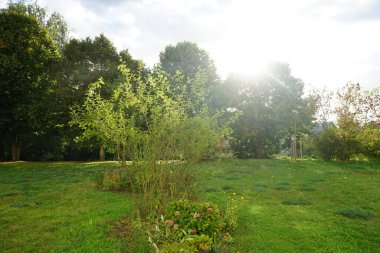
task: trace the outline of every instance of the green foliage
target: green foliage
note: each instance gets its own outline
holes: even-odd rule
[[[127,156],[133,161],[148,161],[153,164],[159,160],[182,159],[193,162],[203,158],[207,158],[215,154],[219,136],[215,121],[208,116],[206,112],[193,117],[186,115],[180,101],[176,101],[168,96],[168,80],[160,69],[156,68],[153,72],[148,74],[145,78],[140,75],[135,75],[122,64],[120,68],[121,76],[118,81],[117,86],[110,99],[102,98],[99,92],[104,83],[99,81],[92,84],[81,107],[74,107],[72,111],[72,123],[84,130],[81,138],[88,139],[94,137],[107,146],[109,150],[115,152],[124,164]]]
[[[66,22],[60,13],[54,12],[49,16],[46,8],[39,6],[37,2],[27,4],[22,1],[19,2],[8,2],[8,10],[14,12],[31,16],[35,18],[47,29],[50,36],[53,41],[56,45],[61,51],[68,40],[69,30]]]
[[[193,190],[194,179],[193,170],[183,163],[175,164],[164,164],[154,165],[142,162],[142,163],[132,165],[125,168],[121,168],[105,171],[100,174],[97,180],[97,184],[98,188],[107,191],[122,191],[127,192],[135,198],[135,215],[140,217],[145,218],[151,215],[162,213],[167,204],[174,199],[181,198],[191,199],[194,195]]]
[[[175,46],[171,45],[166,46],[165,50],[160,53],[160,63],[164,71],[170,76],[175,76],[178,70],[187,78],[194,79],[198,75],[199,71],[203,71],[207,72],[206,77],[208,83],[213,82],[217,79],[216,69],[213,62],[210,58],[207,52],[200,48],[194,43],[186,41],[182,42],[178,42]]]
[[[181,158],[187,161],[197,161],[203,159],[207,159],[215,157],[218,152],[218,148],[219,140],[221,133],[217,126],[216,120],[207,116],[207,114],[203,113],[205,114],[198,115],[194,117],[188,118],[180,123],[179,130],[181,133],[180,140],[180,144],[178,148],[182,157]]]
[[[361,152],[366,156],[370,158],[379,158],[380,156],[380,129],[377,125],[367,124],[362,127],[361,131],[357,134],[357,141],[360,143],[361,147]]]
[[[20,146],[35,136],[42,136],[52,128],[54,127],[55,119],[55,105],[54,94],[55,90],[53,76],[51,75],[54,65],[58,60],[60,56],[58,51],[45,28],[32,16],[27,16],[11,10],[7,10],[0,13],[0,73],[1,77],[0,86],[0,107],[2,108],[0,114],[0,124],[1,138],[7,141],[9,146],[13,145],[12,154],[13,160],[19,160]]]
[[[187,241],[183,243],[179,242],[165,243],[162,247],[162,249],[158,252],[169,253],[178,253],[176,252],[191,253],[198,252],[198,250],[192,244]]]
[[[315,137],[315,143],[320,156],[323,160],[328,161],[335,159],[346,161],[350,160],[353,156],[360,153],[360,144],[356,136],[357,133],[344,128],[338,128],[333,125],[326,125],[322,133],[321,133]]]
[[[330,160],[334,159],[337,153],[337,145],[339,145],[340,144],[339,139],[337,135],[337,130],[335,126],[333,125],[328,125],[324,128],[323,132],[318,135],[315,139],[316,147],[318,151],[321,158],[326,161],[330,161]]]
[[[98,92],[103,84],[101,81],[92,84],[81,107],[77,107],[72,110],[73,123],[85,131],[80,138],[90,139],[95,138],[102,142],[111,152],[115,152],[125,167],[127,157],[132,163],[124,170],[106,172],[98,182],[101,189],[124,190],[132,193],[136,200],[136,214],[142,218],[162,212],[168,202],[178,197],[187,198],[192,198],[193,171],[188,168],[189,164],[200,160],[214,157],[217,151],[218,140],[220,135],[215,120],[209,117],[206,111],[192,117],[185,113],[186,105],[182,106],[181,102],[168,95],[168,80],[162,71],[158,68],[144,76],[140,74],[136,75],[122,65],[120,68],[121,74],[116,87],[110,99],[102,98]]]
[[[211,203],[190,202],[186,200],[183,201],[179,201],[169,204],[164,215],[165,222],[172,221],[174,220],[173,230],[178,229],[179,231],[184,230],[189,234],[195,234],[199,235],[204,234],[214,239],[220,236],[222,232],[224,226],[222,218],[220,209],[215,205]],[[176,224],[178,224],[178,228],[174,226]],[[168,226],[171,227],[170,223]]]
[[[216,69],[212,60],[207,52],[199,48],[197,44],[187,41],[176,43],[176,46],[170,45],[166,46],[165,50],[160,53],[160,64],[162,68],[169,80],[170,87],[169,92],[171,97],[181,97],[182,102],[186,104],[186,113],[189,115],[194,115],[202,111],[204,107],[208,107],[210,111],[214,113],[222,107],[216,105],[216,102],[219,98],[217,92],[217,88],[219,85],[219,78],[216,72]]]
[[[64,57],[60,65],[60,69],[58,73],[59,80],[58,85],[59,85],[60,97],[67,107],[82,103],[86,93],[91,83],[95,82],[100,78],[102,78],[105,84],[100,89],[102,97],[110,97],[113,89],[112,84],[119,76],[118,65],[119,67],[119,58],[116,49],[108,38],[105,35],[101,34],[93,39],[89,38],[79,40],[74,38],[67,42],[64,47],[62,52]]]
[[[113,84],[120,75],[118,69],[119,63],[119,56],[116,49],[111,41],[105,35],[101,34],[94,38],[78,39],[73,38],[65,44],[62,51],[63,57],[56,72],[57,79],[57,98],[60,102],[60,122],[63,138],[63,154],[65,160],[80,160],[99,159],[99,156],[93,154],[102,146],[101,140],[94,138],[83,138],[78,142],[73,140],[84,132],[78,126],[68,125],[71,119],[70,110],[71,107],[77,107],[83,104],[91,83],[96,82],[101,78],[103,83],[96,91],[101,98],[110,98],[113,92],[114,88]],[[106,151],[106,155],[109,157],[114,154]]]
[[[236,154],[240,158],[267,158],[277,153],[282,149],[289,146],[290,136],[296,130],[298,134],[302,133],[306,133],[311,129],[314,111],[315,107],[313,98],[303,96],[303,82],[292,75],[288,65],[277,63],[268,67],[268,71],[255,79],[247,80],[231,77],[225,81],[226,85],[235,86],[235,91],[231,98],[232,100],[231,107],[241,113],[236,121],[232,124],[233,134],[232,147]]]
[[[358,156],[363,155],[369,158],[379,158],[379,133],[378,129],[379,123],[379,117],[380,99],[379,90],[375,89],[370,92],[362,90],[359,84],[348,83],[348,84],[336,92],[337,105],[334,111],[337,118],[336,125],[324,123],[324,129],[322,133],[318,134],[315,138],[315,143],[318,151],[323,159],[327,161],[335,159],[346,161]],[[330,105],[331,96],[328,100],[323,102],[324,106]]]
[[[137,75],[141,72],[143,72],[143,75],[146,75],[148,71],[149,70],[145,69],[145,66],[142,60],[137,60],[133,59],[132,55],[128,52],[128,49],[126,49],[119,52],[119,57],[121,62],[136,75]]]
[[[157,248],[161,252],[175,252],[174,249],[182,249],[186,252],[210,252],[214,245],[221,246],[222,242],[231,239],[227,231],[231,231],[232,225],[236,223],[235,216],[231,213],[236,213],[233,208],[229,208],[223,213],[216,204],[197,202],[186,200],[182,200],[170,203],[167,207],[163,216],[157,221],[153,222],[149,239],[152,245]]]

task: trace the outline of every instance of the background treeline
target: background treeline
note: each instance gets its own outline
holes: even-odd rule
[[[179,128],[190,134],[170,137],[176,148],[168,150],[183,150],[171,156],[164,155],[164,159],[176,159],[186,157],[186,144],[179,141],[179,137],[193,143],[191,151],[196,153],[200,150],[203,155],[187,155],[201,159],[216,156],[219,150],[244,158],[269,158],[276,154],[286,153],[290,145],[290,137],[295,131],[301,136],[307,155],[318,156],[326,160],[336,159],[347,160],[354,158],[380,158],[380,90],[362,91],[359,84],[349,84],[337,91],[315,91],[305,94],[303,81],[294,77],[289,66],[282,63],[271,63],[265,72],[253,79],[230,75],[225,81],[219,78],[213,62],[208,53],[198,47],[195,43],[183,42],[168,46],[159,54],[159,62],[152,68],[145,67],[143,60],[134,59],[127,49],[118,52],[111,41],[104,35],[83,39],[69,38],[69,29],[63,17],[57,13],[50,14],[38,4],[10,3],[0,14],[0,160],[65,160],[130,159],[131,152],[123,153],[133,142],[140,151],[141,140],[137,141],[135,136],[143,136],[151,141],[156,137],[169,137],[160,130]],[[151,124],[157,124],[156,128],[150,128]],[[161,116],[168,119],[157,121]]]

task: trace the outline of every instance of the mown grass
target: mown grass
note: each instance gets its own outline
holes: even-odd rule
[[[353,162],[349,163],[337,162],[305,161],[301,163],[293,164],[285,160],[238,160],[232,159],[199,165],[197,189],[202,198],[222,203],[226,196],[234,193],[245,196],[245,200],[240,204],[239,226],[235,232],[235,238],[234,251],[244,252],[380,252],[380,162]],[[216,188],[219,184],[221,191],[209,192],[203,190],[212,187]],[[237,180],[231,181],[231,176]]]
[[[244,160],[230,159],[197,164],[194,167],[197,179],[195,187],[197,196],[202,200],[217,202],[223,207],[231,197],[245,199],[238,202],[239,208],[238,226],[234,234],[233,252],[380,252],[380,163],[326,163],[318,161],[310,161],[294,164],[284,160]],[[110,236],[111,224],[130,214],[133,209],[133,202],[127,194],[104,192],[95,188],[96,175],[104,170],[114,168],[117,163],[0,163],[0,252],[148,252],[149,246],[141,231],[135,232],[133,228],[126,230],[127,242]],[[282,203],[296,200],[308,201],[309,205],[295,204],[287,205]]]
[[[95,188],[96,175],[101,171],[117,166],[116,163],[0,163],[0,252],[116,252],[123,251],[124,244],[119,240],[106,236],[111,227],[108,222],[119,218],[130,212],[133,207],[133,203],[126,195],[100,191]]]

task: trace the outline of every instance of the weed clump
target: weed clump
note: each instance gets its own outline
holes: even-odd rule
[[[307,192],[316,191],[316,188],[310,185],[301,185],[299,188],[300,191]]]
[[[254,185],[253,190],[256,192],[265,192],[267,189],[267,185],[262,183],[258,183]]]
[[[217,192],[220,190],[214,187],[209,187],[211,188],[207,188],[203,191],[206,192],[211,192],[209,193],[213,192]]]
[[[276,190],[285,191],[289,190],[291,185],[290,184],[289,182],[279,182],[275,188]]]
[[[311,202],[305,199],[288,199],[281,202],[283,203],[281,204],[286,205],[311,205]]]
[[[119,168],[103,172],[98,179],[98,188],[110,191],[121,191],[131,193],[136,199],[136,206],[139,216],[144,218],[153,213],[159,213],[163,211],[162,208],[171,200],[179,197],[191,199],[193,196],[193,190],[192,186],[194,182],[193,170],[185,164],[178,163],[176,164],[169,164],[143,163],[139,164],[137,163],[125,168]]]
[[[284,190],[285,191],[290,189],[290,187],[286,185],[279,185],[275,187],[276,190],[280,190],[280,191]]]
[[[348,218],[354,219],[355,218],[369,220],[373,218],[373,214],[369,211],[358,207],[350,207],[342,209],[341,209],[334,213]]]
[[[230,185],[224,185],[222,188],[222,190],[232,190],[234,187]]]

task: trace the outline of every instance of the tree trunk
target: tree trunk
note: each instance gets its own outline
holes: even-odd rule
[[[122,167],[126,167],[126,150],[124,146],[123,145],[122,152]]]
[[[263,148],[264,148],[264,142],[260,136],[258,136],[256,141],[255,152],[255,158],[257,159],[261,159],[265,158],[266,153],[265,155]]]
[[[13,141],[12,139],[12,161],[18,161],[19,159],[20,150],[19,145],[17,141],[17,139],[16,137]]]
[[[100,147],[99,156],[99,160],[101,161],[105,161],[105,149],[103,144],[101,144]]]
[[[255,157],[256,159],[260,159],[264,158],[264,153],[262,149],[262,146],[257,145],[255,149]]]

